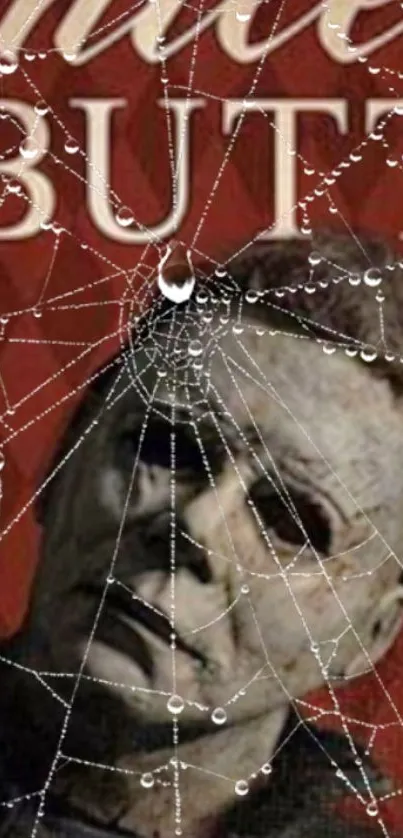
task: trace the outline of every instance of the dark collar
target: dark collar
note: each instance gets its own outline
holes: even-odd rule
[[[108,826],[102,825],[91,819],[83,819],[82,814],[64,804],[62,809],[58,802],[49,797],[45,814],[40,822],[49,832],[49,838],[145,838],[138,833],[130,832],[115,825]],[[0,838],[12,838],[16,835],[30,834],[37,810],[31,799],[18,804],[12,810],[2,809],[6,814],[3,820],[0,808]],[[14,790],[8,789],[11,793],[8,798],[18,797]],[[26,827],[29,831],[23,832]]]

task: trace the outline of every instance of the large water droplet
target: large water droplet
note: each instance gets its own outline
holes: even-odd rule
[[[227,715],[225,710],[221,707],[218,707],[213,710],[212,715],[212,720],[215,724],[220,725],[224,724],[227,720]]]
[[[14,179],[10,179],[7,184],[7,188],[6,186],[8,192],[14,194],[20,194],[22,191],[22,186],[20,182],[18,180]]]
[[[32,159],[36,157],[38,153],[38,147],[33,139],[27,136],[21,143],[19,147],[20,153],[23,158],[28,159]]]
[[[360,285],[362,280],[361,281],[361,276],[357,274],[350,274],[348,278],[348,281],[351,286],[355,287]]]
[[[377,352],[373,350],[369,349],[362,349],[360,352],[360,356],[363,361],[370,363],[374,361],[377,357]]]
[[[245,294],[245,299],[247,303],[252,304],[256,303],[259,297],[258,291],[255,289],[248,289]]]
[[[331,355],[335,353],[336,352],[336,348],[334,345],[328,344],[324,344],[322,347],[323,352],[328,355]]]
[[[322,260],[322,257],[320,253],[316,251],[312,251],[308,257],[308,262],[309,260],[310,265],[315,266],[319,264]]]
[[[379,812],[377,804],[374,800],[373,802],[369,803],[366,809],[367,814],[371,817],[375,817],[378,813]]]
[[[172,714],[177,715],[183,711],[184,707],[184,700],[178,695],[173,694],[169,699],[167,703],[167,708]]]
[[[141,776],[140,782],[141,784],[144,788],[151,788],[154,784],[154,778],[152,774],[150,773],[146,773]]]
[[[120,207],[117,213],[116,218],[118,224],[123,227],[127,227],[131,225],[134,221],[134,217],[132,212],[130,208],[126,206],[122,206],[124,207]]]
[[[197,304],[202,305],[206,304],[209,298],[209,296],[206,290],[204,289],[199,289],[196,293],[195,297]]]
[[[240,796],[244,796],[248,794],[249,788],[248,782],[244,780],[240,780],[236,782],[235,787],[235,793]]]
[[[190,299],[195,285],[195,279],[191,257],[189,249],[184,256],[184,247],[173,242],[167,248],[158,265],[158,285],[161,292],[166,299],[179,304],[185,302]],[[201,304],[203,300],[203,294],[200,290],[198,302]]]
[[[372,267],[365,271],[364,276],[364,281],[367,286],[372,287],[377,287],[382,281],[382,275],[381,271],[377,268]]]
[[[66,139],[64,146],[65,150],[68,154],[73,155],[77,153],[79,149],[79,145],[75,139],[71,137],[70,137]]]
[[[0,74],[8,75],[14,73],[17,68],[18,64],[17,60],[15,56],[12,52],[7,50],[0,55]]]
[[[39,115],[42,116],[46,115],[49,111],[49,107],[45,101],[41,100],[36,103],[34,107],[35,112]]]
[[[201,355],[203,351],[203,346],[200,340],[191,340],[188,346],[188,350],[189,354],[193,357],[197,357]]]

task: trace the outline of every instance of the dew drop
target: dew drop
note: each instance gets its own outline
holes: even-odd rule
[[[22,187],[21,183],[17,180],[16,179],[12,179],[8,182],[7,186],[7,190],[9,193],[16,194],[21,194],[22,192]]]
[[[29,50],[26,50],[24,54],[24,56],[25,60],[29,62],[34,62],[32,61],[36,60],[36,55],[33,51]]]
[[[378,354],[374,351],[369,349],[364,349],[360,351],[360,356],[362,360],[368,363],[370,363],[376,359]]]
[[[242,13],[237,11],[236,14],[236,19],[241,22],[246,22],[251,19],[251,14],[249,13]]]
[[[15,56],[12,52],[7,50],[0,55],[0,74],[9,75],[15,72],[17,68],[18,64],[17,60]]]
[[[116,219],[119,225],[123,227],[127,227],[131,225],[134,221],[134,217],[132,212],[130,208],[125,206],[119,208],[118,213],[117,211]]]
[[[316,251],[312,251],[308,257],[308,261],[310,265],[315,266],[319,264],[322,260],[322,257],[320,253]]]
[[[32,159],[36,157],[38,153],[38,148],[34,141],[31,138],[27,137],[20,143],[19,149],[21,156],[26,159]]]
[[[245,595],[249,594],[250,590],[249,586],[247,584],[243,584],[241,587],[241,593]]]
[[[232,328],[232,332],[236,335],[242,334],[244,330],[244,327],[239,323],[235,323]]]
[[[178,695],[173,694],[169,699],[167,703],[167,710],[174,715],[178,715],[183,711],[184,707],[184,700]]]
[[[372,287],[377,287],[382,281],[382,275],[381,271],[377,268],[370,268],[365,271],[364,278],[364,282],[367,286]]]
[[[268,775],[272,773],[272,767],[271,763],[267,762],[268,763],[263,764],[261,768],[261,772],[266,775]]]
[[[235,793],[240,796],[244,796],[248,794],[249,788],[248,782],[244,780],[240,780],[236,782],[235,787]]]
[[[67,62],[71,63],[75,61],[77,56],[75,52],[66,50],[62,52],[63,59],[64,58]]]
[[[376,298],[377,302],[381,303],[384,302],[385,298],[385,296],[383,292],[382,291],[378,291],[376,295]]]
[[[328,355],[331,355],[335,353],[336,351],[336,347],[330,344],[324,344],[322,347],[323,352]]]
[[[167,282],[160,268],[159,270],[158,277],[158,285],[161,292],[164,297],[172,302],[180,304],[190,299],[195,285],[195,277],[191,276],[179,285],[173,282]]]
[[[201,355],[203,351],[203,346],[200,340],[191,340],[188,346],[188,350],[189,354],[193,357],[197,357]]]
[[[0,471],[2,471],[5,465],[5,456],[3,452],[1,450],[0,453]]]
[[[315,285],[311,283],[306,283],[304,286],[304,291],[309,295],[311,295],[315,293],[316,291],[317,290]]]
[[[345,348],[345,354],[349,357],[356,357],[358,353],[358,350],[355,348],[354,348],[349,347]]]
[[[34,107],[35,113],[41,116],[42,116],[46,115],[49,111],[49,107],[45,101],[41,100],[36,103]]]
[[[150,773],[146,773],[141,776],[140,782],[141,784],[144,788],[151,788],[154,784],[154,778],[152,774]]]
[[[212,720],[215,724],[220,725],[224,724],[227,720],[227,715],[225,711],[222,707],[218,707],[213,710],[212,715],[212,717],[211,715]]]
[[[385,355],[385,360],[388,362],[392,362],[394,361],[396,356],[393,354],[389,352],[386,352]]]
[[[256,303],[259,297],[258,291],[254,289],[248,289],[245,294],[245,299],[247,303],[252,304]]]
[[[378,807],[376,803],[377,802],[372,802],[367,806],[366,810],[367,814],[371,817],[375,817],[378,813]]]
[[[197,304],[202,305],[206,304],[209,298],[209,296],[206,290],[204,289],[199,289],[196,294],[195,297]]]
[[[79,145],[75,139],[71,137],[70,137],[66,139],[64,146],[65,150],[68,154],[73,155],[77,153],[79,149]]]
[[[33,316],[38,319],[42,317],[42,310],[38,308],[34,308],[32,311]]]
[[[395,168],[398,164],[398,161],[395,159],[391,158],[387,158],[386,161],[387,166],[391,168]]]
[[[348,278],[348,281],[351,286],[355,287],[360,285],[362,280],[360,275],[356,274],[350,274]]]

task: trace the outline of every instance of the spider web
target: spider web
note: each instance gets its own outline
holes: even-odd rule
[[[244,331],[253,328],[258,338],[263,338],[269,334],[275,341],[278,335],[272,334],[267,325],[253,324],[244,316],[245,304],[252,307],[256,302],[267,307],[268,312],[281,306],[281,300],[287,292],[287,287],[257,292],[252,289],[244,291],[233,278],[225,263],[214,262],[210,254],[202,254],[211,266],[211,274],[199,275],[193,288],[191,271],[193,258],[200,255],[198,244],[204,225],[208,222],[210,210],[215,201],[219,184],[230,159],[247,111],[248,100],[255,91],[267,57],[265,53],[256,67],[251,85],[245,94],[245,106],[239,118],[211,188],[210,193],[196,226],[192,241],[187,246],[189,265],[189,283],[182,292],[189,297],[188,303],[181,307],[181,329],[176,329],[175,309],[171,307],[168,320],[170,329],[167,340],[162,342],[160,329],[166,318],[160,296],[172,294],[172,286],[164,284],[164,267],[169,251],[166,242],[159,240],[150,230],[150,243],[146,246],[142,257],[130,273],[125,275],[125,281],[119,304],[119,322],[117,332],[121,346],[123,363],[118,369],[100,416],[95,417],[75,445],[58,464],[52,474],[44,480],[27,504],[22,507],[2,531],[2,538],[19,521],[29,505],[33,504],[57,471],[61,470],[88,436],[97,429],[104,410],[108,411],[126,393],[118,387],[123,369],[130,377],[130,386],[134,388],[144,403],[144,421],[138,447],[134,459],[115,546],[104,582],[94,623],[86,642],[80,667],[77,673],[55,673],[32,671],[32,678],[37,678],[47,690],[51,690],[55,702],[63,702],[65,713],[58,744],[46,783],[33,794],[4,800],[0,805],[11,808],[24,799],[30,798],[37,801],[37,812],[30,838],[35,838],[46,810],[48,793],[55,776],[62,766],[75,760],[64,749],[64,743],[74,709],[77,693],[83,679],[102,680],[88,674],[87,665],[99,622],[110,586],[123,586],[118,574],[117,558],[132,494],[140,470],[141,448],[150,418],[155,414],[159,386],[164,382],[168,393],[167,406],[172,430],[170,438],[170,472],[171,529],[170,548],[171,609],[169,616],[172,631],[170,652],[171,656],[172,692],[165,694],[162,690],[154,692],[165,700],[172,717],[172,758],[169,765],[162,765],[152,772],[136,773],[145,794],[169,774],[172,793],[172,803],[177,835],[182,835],[181,782],[183,771],[192,771],[201,775],[214,775],[209,765],[184,763],[180,756],[180,717],[186,707],[195,703],[177,693],[176,660],[177,655],[176,614],[176,597],[177,557],[176,550],[178,530],[177,509],[178,476],[177,461],[179,443],[176,437],[176,430],[183,421],[178,409],[175,393],[179,383],[184,384],[188,400],[186,406],[191,417],[189,421],[197,441],[211,490],[215,494],[223,525],[230,534],[230,525],[226,518],[225,510],[221,508],[217,480],[209,462],[199,425],[200,410],[219,428],[218,416],[212,411],[209,401],[210,394],[224,413],[235,438],[241,439],[249,448],[251,456],[256,459],[257,455],[253,445],[245,438],[243,429],[231,412],[223,396],[212,379],[209,367],[209,357],[216,353],[220,355],[233,382],[234,390],[244,399],[237,375],[245,372],[245,368],[237,368],[232,354],[226,354],[222,348],[223,336],[227,329],[231,329],[233,341],[243,355],[255,368],[254,386],[259,387],[269,400],[273,397],[273,386],[270,375],[249,357],[243,341]],[[325,560],[315,549],[307,535],[302,546],[297,549],[285,568],[282,563],[260,517],[257,505],[251,502],[250,511],[261,534],[277,566],[277,572],[283,580],[295,610],[296,619],[300,621],[327,688],[333,707],[328,713],[338,719],[367,787],[366,797],[350,784],[349,779],[336,764],[334,769],[350,791],[354,794],[372,822],[377,821],[386,836],[388,831],[378,805],[384,800],[400,794],[400,789],[396,789],[378,799],[372,789],[370,779],[359,757],[350,728],[358,721],[344,714],[329,669],[346,632],[352,633],[368,662],[368,670],[379,683],[385,700],[389,702],[395,721],[390,724],[400,727],[403,721],[392,696],[384,685],[344,608],[346,627],[341,634],[326,641],[327,653],[323,653],[322,645],[313,634],[309,621],[297,601],[291,582],[293,572],[304,549],[309,545],[315,553],[315,573],[320,572],[331,586],[328,566],[340,557],[337,553],[331,554]],[[331,214],[337,216],[368,260],[368,269],[361,281],[368,288],[372,288],[379,308],[379,344],[375,350],[361,345],[358,340],[355,348],[346,345],[343,335],[335,334],[322,343],[323,353],[329,357],[337,353],[360,354],[362,360],[370,364],[377,355],[392,360],[385,333],[383,306],[385,299],[382,289],[383,276],[373,267],[362,243],[349,227],[347,221],[335,203],[330,192],[330,188],[342,171],[360,162],[368,147],[374,142],[384,146],[386,153],[386,165],[401,170],[401,163],[391,154],[385,135],[386,128],[393,115],[393,111],[377,124],[377,128],[332,171],[320,173],[323,179],[312,192],[305,195],[298,205],[303,213],[302,234],[310,236],[312,232],[310,208],[319,197],[326,196]],[[223,706],[199,706],[197,710],[219,728],[224,725],[234,704],[243,697],[256,681],[269,675],[278,681],[284,694],[295,707],[301,726],[309,719],[314,720],[324,718],[327,713],[307,700],[297,699],[290,693],[280,673],[273,666],[255,610],[250,584],[256,576],[263,582],[269,582],[272,575],[248,570],[234,547],[230,559],[239,571],[239,592],[226,609],[217,615],[213,624],[223,619],[242,601],[246,602],[255,622],[256,632],[260,639],[265,664]],[[57,221],[50,223],[43,221],[43,231],[52,241],[51,258],[43,279],[43,285],[35,305],[20,311],[5,312],[0,320],[4,338],[12,320],[22,314],[31,313],[32,317],[39,318],[47,311],[71,310],[80,307],[80,299],[85,283],[79,286],[72,292],[49,296],[56,267],[60,244],[64,237],[77,238],[74,232],[60,225]],[[21,60],[17,63],[6,53],[0,65],[3,87],[5,92],[8,77],[18,73],[37,95],[36,113],[38,117],[45,114],[55,120],[65,135],[65,152],[72,159],[79,156],[86,160],[86,155],[76,140],[70,134],[58,115],[36,87],[30,75],[27,62],[31,57],[27,51],[22,51]],[[161,59],[160,64],[161,80],[164,86],[165,111],[174,206],[177,200],[178,167],[175,163],[173,131],[169,106],[170,98],[177,90],[171,90],[169,79],[169,70],[164,54],[164,44],[161,38]],[[257,775],[268,776],[275,765],[277,753],[275,748],[270,760],[256,765],[253,772],[246,776],[215,774],[218,783],[227,784],[234,798],[246,796]],[[189,65],[188,81],[185,88],[189,99],[194,94],[209,97],[209,92],[196,90],[194,86],[194,73],[199,51],[201,22],[204,11],[204,3],[188,5],[196,12],[197,24]],[[115,211],[117,221],[123,228],[135,224],[140,228],[144,228],[131,209],[121,203],[117,194],[109,190],[111,203]],[[136,361],[145,348],[149,352],[148,363],[158,370],[157,385],[152,392],[147,390]],[[15,413],[16,407],[10,400],[7,386],[0,373],[0,384],[7,409],[2,417],[3,426],[9,429],[3,444],[6,449],[8,441],[25,430],[26,426],[20,428],[16,432],[8,423],[8,418]],[[2,205],[11,195],[20,199],[23,204],[30,203],[30,198],[22,189],[18,181],[3,176],[3,185],[0,200]],[[323,258],[313,250],[309,259],[309,280],[305,285],[305,293],[315,294],[321,286],[315,275],[316,268]],[[66,702],[48,682],[50,676],[72,678],[74,685],[70,700]],[[370,65],[364,58],[360,60],[367,65],[369,74],[382,74],[387,81],[390,90],[397,98],[397,93],[393,85],[400,75],[389,68]],[[21,175],[24,170],[24,162],[35,156],[34,126],[31,136],[22,137],[20,145]],[[222,436],[221,441],[226,455],[232,463],[233,468],[243,492],[247,495],[247,484],[226,438]],[[301,331],[301,318],[289,316],[290,326],[286,333],[289,339],[304,342],[307,338]],[[372,752],[377,735],[387,725],[361,724],[368,736],[367,753]],[[335,281],[358,283],[355,274],[346,275],[345,267],[331,264]],[[285,489],[285,502],[289,514],[299,529],[303,528],[303,523]],[[383,540],[387,559],[399,563],[399,559],[374,525],[371,537],[378,536]],[[282,1],[275,17],[271,34],[274,39],[286,5],[286,0]],[[153,247],[157,250],[159,265],[159,289],[155,270],[149,259],[150,251]],[[93,351],[95,344],[76,341],[77,349],[81,357]],[[65,160],[53,156],[64,171],[73,177],[80,177]],[[247,19],[249,12],[234,1],[234,13],[240,20]],[[21,125],[4,109],[1,115],[2,120],[10,122],[21,134]],[[110,263],[110,275],[99,280],[100,285],[107,285],[109,279],[115,275],[119,267]],[[93,373],[82,381],[78,389],[82,391],[96,379],[98,374]],[[307,174],[318,173],[310,163],[297,155]],[[202,633],[212,625],[194,625],[190,633],[195,636]],[[88,765],[107,771],[118,772],[122,770],[111,765],[97,766],[89,761]],[[253,415],[249,410],[249,423],[259,438],[260,430]],[[103,253],[92,250],[92,255],[104,264],[109,262]],[[261,472],[269,482],[270,474],[264,463],[260,462]],[[2,655],[1,660],[5,667],[18,665]],[[15,147],[2,150],[2,159],[15,152]],[[77,247],[87,250],[87,242],[77,240]],[[114,683],[114,689],[127,690],[127,685]],[[0,453],[0,469],[5,465],[5,455]],[[193,545],[202,549],[203,543],[193,538]],[[354,549],[365,547],[368,535]],[[39,414],[32,420],[33,424],[41,421],[43,415]],[[231,254],[231,259],[241,256],[242,250]],[[208,343],[203,342],[206,329],[209,333]],[[342,607],[337,591],[333,588],[334,596]],[[263,114],[273,129],[277,130],[266,114]],[[286,402],[283,406],[285,413],[291,409]],[[401,108],[396,105],[395,114],[401,115]],[[132,769],[124,769],[125,773],[136,775]],[[323,454],[324,466],[331,467]],[[300,419],[290,411],[297,424]],[[142,687],[135,687],[133,691],[142,692]],[[49,51],[43,51],[42,59],[46,57]],[[153,324],[150,331],[149,325],[151,315]],[[26,399],[30,398],[33,392],[27,392]],[[177,234],[176,240],[185,246]],[[127,15],[136,7],[131,5]],[[331,644],[332,650],[329,658],[328,649]],[[154,691],[147,689],[147,694],[152,695]],[[94,35],[99,35],[103,29],[99,29]],[[143,600],[145,606],[151,607],[147,601]],[[281,475],[277,473],[277,478],[281,483]],[[267,51],[271,48],[269,38]],[[155,0],[158,12],[159,1]],[[276,398],[280,398],[279,393],[274,393]],[[222,560],[227,557],[214,556]],[[386,268],[394,269],[392,264]],[[269,233],[270,229],[260,232]],[[29,348],[28,337],[26,343]]]

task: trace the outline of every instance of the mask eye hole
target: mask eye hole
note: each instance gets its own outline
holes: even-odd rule
[[[267,478],[260,478],[251,488],[249,496],[265,526],[270,530],[274,531],[280,540],[299,547],[306,543],[306,535],[315,550],[325,555],[329,555],[331,539],[331,530],[326,511],[306,493],[286,484],[286,494],[283,490],[282,497]]]
[[[172,445],[171,434],[175,434],[175,446],[174,465],[175,471],[184,472],[195,477],[206,479],[206,471],[205,458],[214,472],[222,467],[223,455],[217,440],[212,433],[211,428],[200,426],[200,433],[198,437],[192,424],[184,422],[172,426],[170,422],[161,417],[153,417],[148,421],[145,431],[139,426],[124,431],[119,437],[117,449],[118,465],[122,468],[131,468],[139,450],[139,461],[149,466],[157,466],[163,469],[170,471],[172,467]]]

